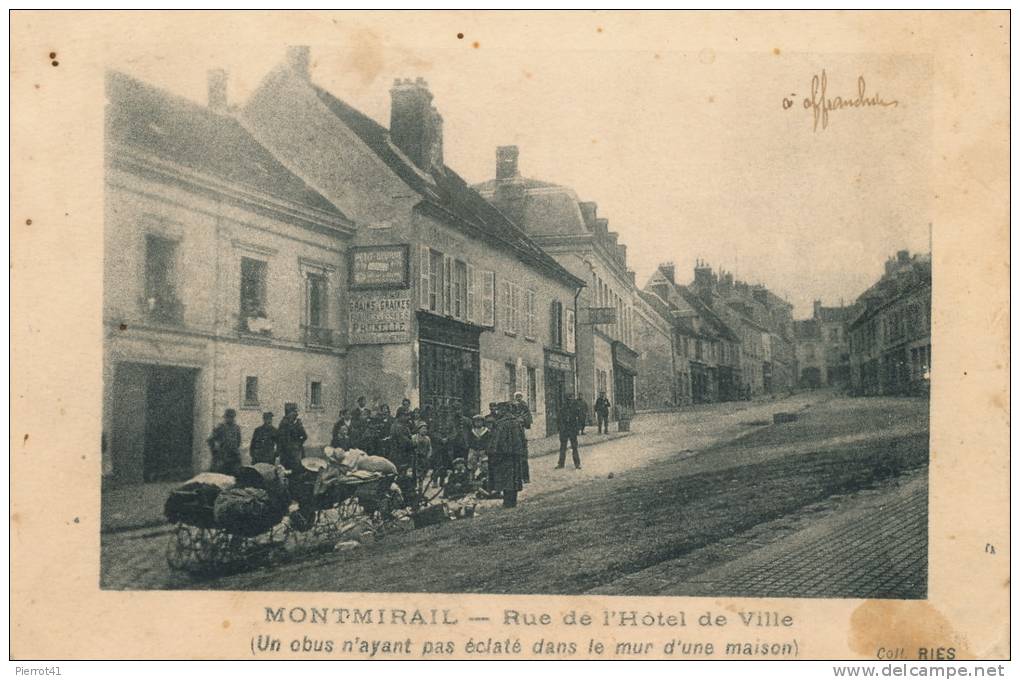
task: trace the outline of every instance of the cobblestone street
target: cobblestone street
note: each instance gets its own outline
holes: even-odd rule
[[[181,588],[383,591],[742,595],[794,597],[924,597],[926,590],[927,402],[913,399],[848,399],[817,391],[779,401],[709,405],[678,413],[648,415],[635,421],[634,436],[582,448],[583,470],[553,470],[554,457],[536,457],[521,507],[509,512],[492,503],[480,507],[477,518],[391,536],[353,552],[332,553],[206,581],[172,574],[163,560],[166,530],[154,529],[103,535],[103,586],[120,589]],[[772,426],[772,414],[782,411],[798,413],[798,422]],[[514,556],[515,568],[504,567],[507,553]],[[415,569],[394,569],[395,564],[413,564]]]

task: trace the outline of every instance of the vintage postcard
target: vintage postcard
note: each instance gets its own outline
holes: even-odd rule
[[[11,656],[15,659],[446,659],[989,660],[1009,657],[1009,12],[976,12],[219,12],[16,11],[11,14]]]

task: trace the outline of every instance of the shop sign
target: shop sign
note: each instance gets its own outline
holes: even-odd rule
[[[545,362],[548,369],[570,372],[573,370],[572,358],[569,356],[553,352],[546,351],[545,356]]]
[[[411,300],[410,291],[404,291],[387,291],[353,292],[349,293],[348,314],[349,344],[390,344],[411,342]]]
[[[407,288],[409,284],[409,245],[405,244],[352,247],[349,252],[350,289],[357,290],[395,288]]]

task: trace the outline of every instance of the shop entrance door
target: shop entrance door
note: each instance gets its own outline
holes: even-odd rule
[[[545,382],[546,435],[552,435],[558,431],[558,419],[567,394],[567,383],[566,372],[547,368],[544,372]]]

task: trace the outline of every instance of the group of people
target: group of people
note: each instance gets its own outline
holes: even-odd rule
[[[475,491],[502,499],[505,507],[516,507],[518,494],[529,480],[526,430],[532,425],[532,415],[522,393],[516,393],[512,401],[489,404],[489,413],[465,417],[458,413],[430,407],[413,408],[408,398],[392,414],[388,404],[368,404],[364,396],[357,398],[355,407],[341,410],[332,429],[330,447],[344,451],[357,449],[371,455],[384,456],[396,466],[402,481],[409,484],[404,496],[412,498],[418,482],[429,474],[448,497],[463,496]],[[307,434],[299,417],[297,403],[286,403],[284,417],[277,427],[273,425],[274,413],[263,413],[263,424],[253,432],[249,448],[252,463],[277,463],[294,473],[303,473],[302,459]],[[212,454],[212,471],[235,475],[241,465],[242,434],[233,409],[227,409],[207,441]]]

